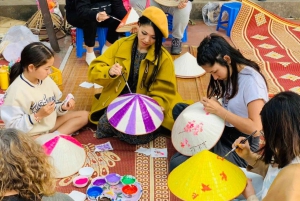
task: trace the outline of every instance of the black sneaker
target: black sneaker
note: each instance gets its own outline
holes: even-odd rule
[[[176,38],[174,38],[172,39],[171,54],[174,55],[178,55],[180,54],[182,50],[181,45],[181,40]]]

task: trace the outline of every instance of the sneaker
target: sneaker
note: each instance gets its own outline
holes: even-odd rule
[[[180,54],[182,50],[181,45],[181,40],[176,38],[174,38],[172,39],[171,54],[174,55],[178,55]]]

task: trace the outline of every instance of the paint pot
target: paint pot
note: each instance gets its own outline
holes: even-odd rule
[[[121,181],[123,185],[127,185],[134,184],[136,182],[136,178],[134,176],[130,175],[124,175],[121,179]]]
[[[135,195],[138,191],[138,189],[136,185],[126,185],[122,187],[122,192],[124,196],[130,198]]]
[[[120,181],[121,177],[120,175],[115,173],[110,173],[112,174],[108,174],[105,178],[106,182],[110,185],[117,185]]]
[[[73,181],[73,185],[77,187],[85,187],[88,183],[89,180],[88,177],[84,176],[78,176],[74,178]]]
[[[100,198],[101,194],[102,196],[103,190],[101,187],[97,186],[92,186],[88,188],[87,191],[87,198],[90,200],[97,200],[99,196]]]
[[[92,185],[97,186],[102,186],[107,183],[106,182],[106,181],[104,177],[98,177],[94,178],[91,182]]]
[[[82,176],[91,177],[94,171],[95,170],[91,167],[84,167],[80,169],[79,170],[79,174]]]

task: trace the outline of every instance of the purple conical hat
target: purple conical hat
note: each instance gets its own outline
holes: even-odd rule
[[[126,94],[118,97],[108,106],[107,111],[107,116],[108,120],[113,127],[122,132],[126,134],[133,135],[141,135],[153,132],[160,126],[164,118],[162,110],[158,103],[153,99],[146,95],[131,93],[133,94]]]

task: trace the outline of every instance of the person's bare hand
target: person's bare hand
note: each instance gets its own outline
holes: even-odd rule
[[[130,33],[137,33],[139,28],[140,27],[136,24],[137,25],[133,25],[131,31],[130,29]]]
[[[245,137],[239,137],[239,138],[235,140],[236,141],[232,144],[232,148],[236,147],[237,145],[238,147],[239,148],[235,149],[236,152],[240,157],[244,159],[248,158],[251,154],[250,146],[248,141],[244,142],[246,143],[241,144],[241,141],[245,139]]]
[[[243,193],[243,195],[246,199],[252,195],[255,195],[255,191],[252,183],[252,179],[250,179],[248,178],[246,187],[243,192],[242,195]]]
[[[39,118],[43,118],[48,116],[55,110],[55,106],[56,106],[54,101],[47,103],[45,106],[41,107],[39,111],[36,113]]]
[[[97,15],[97,21],[100,22],[101,22],[109,18],[109,17],[105,11],[101,11],[103,12],[99,12]]]
[[[216,114],[222,106],[221,105],[217,99],[213,98],[210,99],[206,97],[203,97],[200,101],[203,105],[205,109],[205,111],[210,112],[208,113]]]
[[[75,100],[74,99],[70,99],[67,103],[64,104],[60,107],[64,110],[71,110],[75,108]]]
[[[109,72],[108,72],[110,76],[117,76],[121,75],[122,71],[122,66],[121,66],[117,63],[113,65],[109,70]]]
[[[180,1],[180,2],[177,7],[179,8],[177,9],[182,9],[186,7],[188,2],[188,0],[184,0]]]

